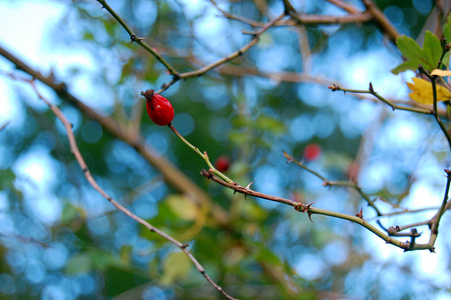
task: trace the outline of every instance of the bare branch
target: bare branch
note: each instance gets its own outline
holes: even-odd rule
[[[426,244],[415,244],[412,248],[409,241],[404,243],[392,238],[364,220],[363,217],[349,215],[332,211],[311,207],[313,202],[307,205],[287,199],[258,192],[248,189],[238,184],[234,184],[228,183],[217,177],[205,170],[201,170],[201,175],[213,181],[244,195],[248,195],[272,201],[288,205],[293,207],[300,212],[307,212],[309,218],[314,214],[316,214],[328,216],[346,220],[356,223],[364,227],[388,243],[407,251],[416,250],[428,250],[433,251],[434,247],[430,243]]]
[[[83,158],[78,148],[72,129],[72,125],[58,107],[52,104],[44,97],[39,92],[33,80],[30,80],[29,82],[40,99],[44,101],[63,124],[67,133],[72,153],[83,171],[86,178],[93,188],[97,191],[120,211],[145,227],[151,232],[153,232],[180,248],[189,258],[195,266],[198,271],[202,274],[209,283],[225,297],[228,299],[236,299],[229,295],[218,285],[210,278],[201,264],[196,259],[187,248],[188,244],[184,244],[162,231],[152,225],[143,219],[137,216],[116,201],[97,184]]]

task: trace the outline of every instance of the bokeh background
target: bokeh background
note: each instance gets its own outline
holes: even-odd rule
[[[81,152],[98,184],[135,214],[185,243],[216,283],[238,298],[354,299],[451,298],[449,216],[444,214],[435,253],[420,251],[404,253],[356,224],[323,216],[313,216],[314,223],[288,206],[236,194],[198,175],[207,165],[165,127],[156,126],[148,119],[140,92],[172,81],[164,66],[135,43],[130,45],[128,34],[97,1],[1,1],[0,6],[0,45],[37,70],[66,84],[68,91],[97,112],[118,122],[133,135],[138,129],[153,153],[171,162],[205,193],[206,204],[200,205],[163,179],[162,173],[130,146],[40,82],[39,91],[59,107],[71,122]],[[395,45],[374,22],[358,24],[275,26],[262,35],[257,45],[242,56],[202,76],[179,81],[163,93],[175,107],[174,127],[194,145],[207,151],[212,161],[225,154],[231,161],[227,175],[245,187],[250,182],[257,191],[308,203],[316,200],[315,206],[354,215],[362,206],[365,219],[375,224],[375,213],[353,189],[323,187],[320,179],[293,164],[287,164],[282,150],[301,160],[307,145],[320,145],[321,154],[306,165],[331,180],[347,180],[358,165],[357,180],[367,195],[384,199],[376,202],[383,213],[440,206],[446,182],[443,170],[449,167],[449,148],[433,117],[392,110],[382,103],[327,89],[333,82],[352,89],[367,89],[369,82],[387,99],[409,102],[406,82],[416,75],[410,71],[395,76],[389,72],[403,60]],[[0,297],[5,298],[75,299],[79,298],[156,299],[214,299],[220,296],[175,247],[116,210],[89,185],[71,153],[63,125],[28,85],[9,76],[5,72],[21,75],[8,60],[0,56],[0,258]],[[180,72],[191,71],[235,52],[252,38],[241,30],[253,31],[249,24],[226,17],[212,2],[200,0],[134,1],[107,1],[126,22]],[[435,2],[428,0],[391,1],[379,0],[374,2],[398,31],[422,43],[425,30],[434,31]],[[266,22],[283,12],[283,1],[218,1],[219,9],[257,22]],[[343,16],[347,12],[326,1],[291,1],[296,10],[305,14]],[[435,214],[435,209],[422,212],[378,218],[387,227],[427,220]],[[423,235],[418,242],[428,242],[428,227],[417,227]],[[214,206],[227,216],[220,222],[211,212]],[[365,8],[361,1],[348,1],[362,12]]]

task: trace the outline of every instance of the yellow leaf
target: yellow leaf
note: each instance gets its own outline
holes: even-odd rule
[[[166,200],[169,207],[175,215],[186,221],[190,221],[195,220],[199,216],[200,210],[198,206],[186,197],[182,195],[176,195],[174,194],[169,196]]]
[[[408,87],[412,92],[408,95],[413,101],[424,104],[433,104],[433,99],[432,86],[431,82],[425,80],[420,78],[412,78],[414,83],[407,83]],[[436,85],[437,91],[437,101],[447,101],[451,100],[451,92],[443,86]]]
[[[171,252],[166,258],[163,262],[163,275],[160,282],[164,285],[168,285],[172,283],[176,280],[181,280],[185,278],[188,274],[189,270],[191,267],[191,261],[185,253],[181,252]]]
[[[431,74],[432,75],[436,75],[441,77],[450,76],[451,76],[451,71],[447,71],[436,69],[434,69]]]

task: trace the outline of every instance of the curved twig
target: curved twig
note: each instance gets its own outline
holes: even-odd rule
[[[145,227],[150,231],[155,233],[175,245],[188,256],[197,269],[211,285],[225,297],[228,299],[236,299],[228,294],[208,276],[204,268],[191,253],[188,249],[188,244],[184,244],[162,231],[152,225],[143,219],[137,216],[116,201],[97,184],[83,158],[78,148],[72,129],[72,125],[58,107],[50,103],[38,90],[33,80],[29,80],[29,82],[39,98],[45,102],[56,116],[63,124],[66,130],[68,137],[72,154],[74,155],[80,167],[83,171],[86,178],[93,188],[101,194],[106,199],[120,211]]]

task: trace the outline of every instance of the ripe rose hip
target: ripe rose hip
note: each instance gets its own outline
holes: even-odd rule
[[[168,125],[173,120],[174,116],[174,110],[171,103],[165,98],[159,94],[155,94],[153,89],[150,89],[145,92],[140,93],[145,96],[146,100],[146,104],[147,112],[151,120],[156,124],[161,126]]]
[[[314,143],[311,143],[306,146],[304,150],[304,159],[307,161],[311,161],[315,160],[319,157],[321,153],[321,149],[319,145]]]
[[[218,171],[222,172],[226,172],[229,168],[230,164],[230,161],[228,157],[226,156],[221,156],[217,158],[215,162],[215,167]]]

